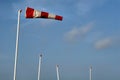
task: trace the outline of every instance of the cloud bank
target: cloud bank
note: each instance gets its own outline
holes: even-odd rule
[[[112,47],[113,46],[118,48],[118,47],[120,44],[120,38],[118,37],[108,37],[101,39],[97,40],[94,44],[94,47],[98,50],[100,50]]]
[[[82,38],[89,33],[92,28],[94,24],[93,22],[89,23],[84,26],[80,27],[75,27],[71,30],[65,33],[64,37],[66,38],[64,39],[70,42],[73,42],[78,41]]]
[[[105,39],[98,40],[94,45],[96,49],[102,49],[107,48],[111,46],[112,46],[113,42],[113,39],[111,38],[103,38]]]

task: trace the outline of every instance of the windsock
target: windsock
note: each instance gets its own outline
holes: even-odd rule
[[[63,17],[58,15],[51,14],[47,12],[35,10],[35,9],[28,7],[27,6],[26,13],[26,18],[39,18],[52,19],[58,20],[62,21]]]

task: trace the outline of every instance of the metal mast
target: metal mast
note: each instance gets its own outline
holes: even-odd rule
[[[38,70],[38,80],[40,80],[40,73],[41,69],[42,57],[42,53],[39,57],[39,61]]]
[[[20,14],[22,11],[23,10],[18,10],[18,19],[17,28],[16,41],[16,46],[15,53],[15,57],[14,70],[13,80],[16,80],[16,69],[17,63],[18,51],[18,47],[19,35],[20,23]]]

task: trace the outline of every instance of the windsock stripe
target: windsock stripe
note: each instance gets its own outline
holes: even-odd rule
[[[56,15],[52,14],[49,14],[48,17],[50,19],[55,19]]]
[[[33,17],[36,18],[40,18],[41,14],[41,12],[36,10],[34,10],[34,12]]]
[[[55,19],[57,20],[61,20],[62,22],[62,18],[64,17],[56,15]]]
[[[34,11],[35,10],[28,7],[26,10],[26,18],[33,18]]]
[[[50,15],[46,12],[41,12],[41,18],[48,18],[48,15]]]

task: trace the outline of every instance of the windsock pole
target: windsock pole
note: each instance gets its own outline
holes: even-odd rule
[[[92,80],[92,66],[90,66],[90,80]]]
[[[41,69],[42,57],[42,53],[39,57],[39,61],[38,70],[38,80],[40,80],[40,73]]]
[[[17,30],[16,40],[16,44],[15,57],[14,70],[13,80],[16,80],[16,69],[17,63],[18,51],[18,45],[19,35],[20,23],[20,14],[22,11],[23,10],[18,10],[18,17]]]
[[[57,76],[57,80],[60,80],[59,69],[59,65],[56,65]]]

